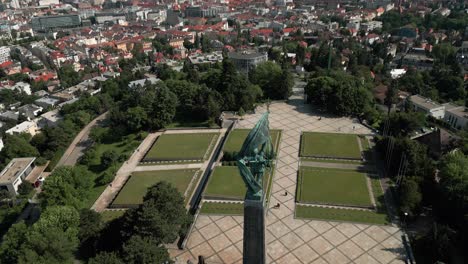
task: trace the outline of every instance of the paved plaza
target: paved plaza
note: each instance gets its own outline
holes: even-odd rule
[[[341,133],[371,134],[370,130],[349,118],[328,116],[312,111],[310,105],[304,105],[302,92],[298,91],[288,103],[273,103],[270,107],[270,128],[283,130],[282,140],[278,156],[271,200],[266,222],[266,235],[267,263],[283,263],[287,264],[302,263],[328,263],[332,264],[349,263],[403,263],[404,251],[401,237],[402,233],[397,227],[296,219],[294,217],[296,181],[299,156],[300,136],[302,131],[332,132]],[[179,263],[185,264],[189,260],[196,264],[199,255],[203,255],[208,263],[242,263],[242,254],[243,216],[232,216],[200,215],[197,219],[193,230],[190,236],[185,250],[170,249],[171,256]],[[239,123],[237,128],[252,128],[267,108],[257,108],[256,114],[246,116]],[[278,203],[282,206],[278,209],[270,208]],[[288,195],[284,196],[286,190]]]

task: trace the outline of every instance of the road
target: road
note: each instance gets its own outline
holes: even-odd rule
[[[99,125],[99,122],[106,118],[107,112],[106,112],[93,120],[80,131],[63,155],[55,167],[64,166],[72,166],[76,164],[78,160],[84,153],[84,152],[92,143],[89,137],[92,128]]]

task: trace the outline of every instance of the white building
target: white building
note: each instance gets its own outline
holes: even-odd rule
[[[409,97],[409,101],[410,101],[412,106],[413,106],[414,111],[421,112],[429,116],[431,116],[437,119],[441,119],[444,118],[445,112],[445,106],[437,103],[427,98],[418,95],[414,95]]]
[[[12,86],[12,89],[17,90],[18,90],[27,94],[27,95],[31,95],[32,93],[30,84],[23,82],[19,82]]]
[[[149,78],[148,78],[132,81],[128,84],[128,88],[135,88],[139,86],[144,87],[146,84],[151,85],[155,84],[160,81],[161,81],[159,78],[151,77]]]
[[[12,135],[18,133],[18,134],[23,133],[27,133],[31,135],[32,136],[36,135],[39,131],[40,130],[35,121],[25,121],[11,128],[4,133],[6,133]]]
[[[2,46],[4,47],[0,47],[0,64],[4,63],[5,62],[10,60],[10,48],[6,46]]]
[[[58,5],[60,4],[59,0],[39,0],[39,5],[42,6],[57,5]]]
[[[6,190],[13,196],[18,195],[18,188],[21,183],[25,180],[35,167],[34,165],[35,157],[28,157],[26,158],[16,158],[10,161],[6,167],[0,172],[0,189]]]
[[[466,107],[462,106],[457,106],[449,104],[446,105],[446,110],[444,118],[444,120],[448,123],[453,127],[457,129],[463,129],[467,127],[468,127],[468,110]]]

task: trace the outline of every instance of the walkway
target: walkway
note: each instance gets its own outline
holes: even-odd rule
[[[404,252],[401,238],[402,234],[398,227],[335,222],[331,221],[303,220],[294,218],[295,202],[294,196],[296,188],[297,172],[299,165],[299,155],[300,136],[302,131],[332,132],[370,134],[369,130],[355,121],[348,118],[323,115],[317,111],[313,111],[310,106],[303,104],[303,97],[300,87],[304,86],[304,82],[297,82],[295,93],[287,103],[275,103],[270,106],[270,127],[283,130],[273,186],[272,196],[270,204],[280,203],[280,209],[269,210],[266,221],[266,235],[267,263],[282,263],[286,264],[303,263],[328,263],[332,264],[349,263],[404,263],[402,256]],[[199,215],[187,244],[186,250],[179,250],[169,249],[171,255],[177,263],[186,264],[189,259],[195,264],[199,255],[203,255],[206,259],[206,263],[242,263],[243,216]],[[248,115],[239,123],[239,127],[252,128],[266,110],[264,107],[259,107],[254,115]],[[292,195],[283,196],[285,190]]]
[[[93,120],[81,130],[69,146],[55,167],[64,166],[72,166],[76,164],[79,158],[83,155],[85,150],[91,145],[91,140],[89,140],[89,134],[92,128],[99,124],[98,122],[104,120],[108,112],[102,114]]]
[[[117,172],[115,177],[111,184],[108,185],[104,191],[95,202],[91,208],[92,209],[98,212],[100,212],[107,208],[119,191],[123,186],[132,172],[133,172],[138,165],[141,160],[152,145],[154,141],[158,136],[162,134],[160,131],[156,133],[151,133],[145,138],[137,149],[132,155],[122,166]]]

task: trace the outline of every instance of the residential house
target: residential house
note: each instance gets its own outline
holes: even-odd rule
[[[19,114],[25,117],[29,120],[33,119],[37,116],[43,111],[43,108],[39,106],[32,104],[28,104],[20,107],[18,109]]]
[[[50,107],[56,107],[60,102],[60,100],[58,99],[53,98],[49,97],[43,97],[34,101],[35,104],[44,108],[45,109],[46,109]]]
[[[25,121],[11,128],[4,133],[6,133],[11,135],[15,134],[26,133],[30,134],[32,136],[36,135],[39,131],[40,129],[34,121]]]
[[[139,87],[143,87],[148,84],[151,85],[158,83],[156,82],[162,81],[158,78],[154,77],[148,77],[150,78],[146,78],[138,80],[132,81],[128,84],[128,88],[135,88],[141,86]]]
[[[0,189],[6,190],[13,196],[17,195],[19,186],[21,185],[33,170],[35,166],[34,162],[36,158],[34,157],[28,157],[24,158],[18,158],[12,159],[4,169],[0,173]]]
[[[38,118],[35,121],[40,129],[42,129],[46,127],[53,127],[57,126],[58,122],[64,118],[59,114],[59,109],[54,109],[56,110],[49,111],[43,114]]]

